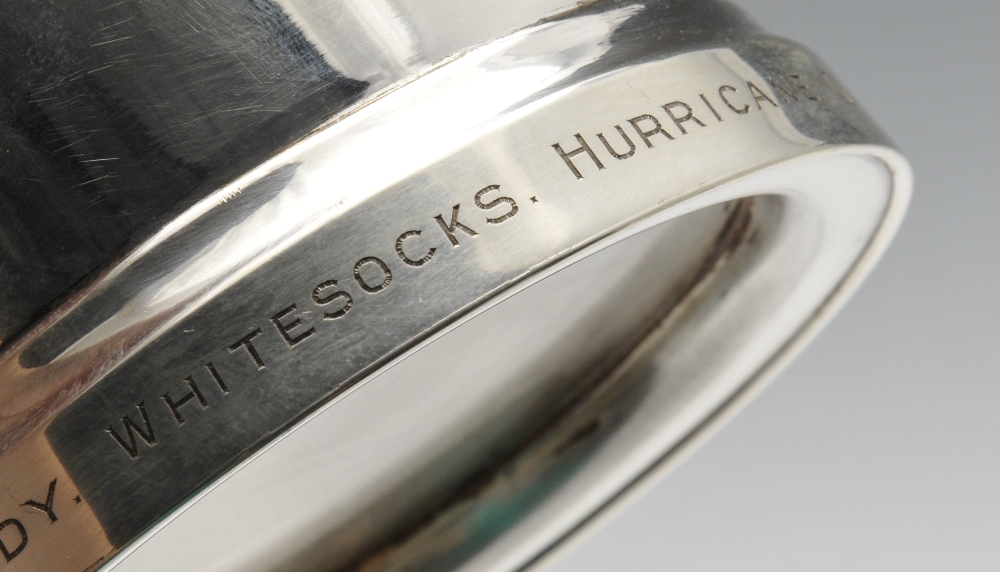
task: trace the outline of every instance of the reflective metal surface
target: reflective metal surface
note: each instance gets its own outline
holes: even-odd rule
[[[34,112],[49,123],[6,135],[22,142],[2,175],[41,191],[6,192],[5,255],[12,260],[2,325],[11,336],[41,307],[63,295],[64,301],[3,346],[0,356],[0,546],[11,570],[164,570],[517,569],[533,562],[656,467],[786,360],[858,282],[898,226],[909,192],[909,168],[852,99],[808,52],[788,42],[763,35],[731,7],[716,2],[597,2],[549,19],[563,3],[483,4],[463,15],[454,5],[417,3],[288,1],[161,7],[154,3],[58,4],[32,24],[64,31],[48,46],[24,35],[26,53],[49,48],[64,56],[11,83],[10,102],[31,102],[45,84],[55,91],[41,111],[18,110],[2,124],[15,126]],[[112,45],[119,64],[74,76],[70,70],[94,63]],[[44,242],[61,217],[74,220],[59,242]],[[103,100],[102,113],[80,111]]]
[[[469,48],[576,5],[568,0],[456,3],[415,0],[342,1],[302,0],[184,0],[165,3],[155,0],[44,0],[40,2],[8,2],[0,6],[0,75],[3,79],[0,108],[2,158],[0,203],[6,223],[0,229],[0,265],[10,277],[0,284],[0,343],[12,337],[34,316],[137,245],[174,216],[346,108]]]

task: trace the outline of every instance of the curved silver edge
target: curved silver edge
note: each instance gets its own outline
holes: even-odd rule
[[[850,146],[830,149],[819,153],[838,154],[856,153],[880,159],[891,176],[891,197],[877,230],[849,272],[795,334],[743,384],[653,462],[639,471],[614,494],[587,508],[588,512],[575,524],[546,539],[544,546],[536,546],[534,555],[507,569],[540,572],[557,562],[561,556],[572,549],[639,499],[682,463],[763,391],[795,359],[835,316],[869,275],[885,252],[902,223],[909,206],[913,185],[913,172],[905,157],[884,147]]]
[[[828,247],[845,241],[843,232],[829,239],[812,271],[825,268],[826,275],[804,289],[811,300],[783,327],[750,330],[769,348],[738,371],[729,373],[715,391],[720,397],[696,400],[705,380],[693,375],[688,392],[660,372],[651,391],[644,376],[631,375],[652,357],[663,358],[663,335],[653,335],[602,384],[605,399],[583,399],[525,450],[496,468],[491,478],[460,498],[410,537],[365,563],[365,569],[390,570],[452,569],[472,554],[479,554],[460,568],[472,570],[513,570],[546,562],[554,550],[611,511],[677,461],[772,376],[831,315],[863,278],[891,237],[907,206],[910,173],[904,159],[884,147],[851,146],[820,150],[713,188],[561,261],[558,266],[505,293],[506,299],[556,271],[662,221],[683,217],[714,202],[788,189],[777,194],[830,195],[820,221],[801,216],[798,232],[789,228],[762,241],[784,243],[789,252],[819,226],[843,226],[872,195],[883,208],[867,209],[865,236],[876,235],[855,249]],[[315,455],[304,461],[299,459],[330,436],[342,432],[336,420],[353,409],[374,409],[369,394],[396,390],[383,374],[356,388],[350,400],[345,394],[296,426],[295,430],[234,470],[148,534],[114,569],[120,572],[169,570],[172,565],[210,565],[221,570],[266,570],[285,564],[304,571],[316,568],[315,554],[301,555],[286,549],[316,535],[317,518],[329,520],[329,502],[336,504],[335,494],[325,499],[315,483],[331,484],[330,475],[364,457],[338,454],[317,463]],[[487,545],[482,537],[482,515],[520,505],[554,476],[568,492],[535,503],[498,530],[492,530]],[[259,522],[234,525],[235,515],[249,515],[235,506],[250,496],[259,502],[252,513]],[[303,494],[317,502],[316,511],[299,509],[290,517],[281,506]],[[760,322],[736,303],[715,313],[734,319]],[[784,305],[787,288],[778,287],[770,302],[761,298],[760,314]],[[624,402],[625,423],[602,422],[600,431],[579,432],[597,419],[621,417]],[[888,203],[877,198],[887,180],[895,187]],[[405,504],[406,490],[388,493],[388,502]],[[336,562],[351,570],[355,564],[335,558],[322,560],[324,571]],[[676,336],[676,326],[690,320],[671,319],[662,329]],[[732,290],[734,284],[716,275],[714,289]],[[299,464],[327,477],[299,477]],[[319,534],[320,552],[328,551],[333,538]],[[260,538],[254,550],[245,550],[243,538]],[[213,530],[211,543],[198,542],[206,529]],[[857,187],[854,193],[837,193],[847,183]],[[282,486],[261,485],[281,475]],[[831,251],[839,251],[839,265],[830,263]],[[666,360],[670,367],[685,367],[682,362]],[[635,408],[636,390],[644,404]],[[364,430],[379,433],[374,422]],[[686,367],[705,368],[701,360]],[[219,557],[240,552],[242,558]],[[179,561],[177,546],[186,546]],[[864,172],[851,172],[852,162]],[[689,340],[681,348],[700,345]]]
[[[786,42],[763,36],[735,39],[685,55],[664,54],[641,33],[655,26],[656,9],[617,3],[604,11],[592,8],[488,44],[340,119],[234,182],[188,211],[0,358],[7,411],[1,462],[4,498],[21,507],[20,496],[51,509],[55,498],[81,508],[57,521],[45,510],[29,514],[51,520],[43,529],[69,540],[58,549],[19,552],[10,569],[27,569],[59,552],[74,556],[66,569],[79,570],[108,557],[180,502],[298,418],[493,297],[625,227],[735,178],[830,145],[885,142],[884,137],[810,55]],[[307,348],[323,337],[298,306],[340,304],[327,317],[340,326],[353,316],[356,329],[338,332],[343,354],[333,357]],[[600,156],[595,137],[635,118],[637,152],[627,160]],[[265,383],[295,363],[305,383],[284,382],[279,398],[237,386],[250,377]],[[168,423],[188,393],[217,415],[200,417],[201,426]],[[401,328],[379,316],[400,303],[421,310],[420,320]],[[300,365],[312,357],[337,374],[320,382]],[[636,190],[597,213],[587,206],[607,202],[609,187]],[[156,415],[142,405],[174,392],[177,397]],[[153,488],[144,476],[167,470],[179,478]],[[904,204],[909,175],[899,175],[894,204]],[[399,222],[388,237],[367,238],[387,221]],[[303,292],[285,292],[276,285],[302,281]],[[654,186],[648,179],[666,169],[672,179]],[[569,233],[551,222],[571,219],[576,223]],[[889,220],[898,222],[903,207],[894,206]],[[372,329],[390,333],[371,344]],[[51,533],[31,532],[38,546]],[[887,241],[890,230],[876,235],[876,246]],[[213,385],[211,399],[194,388]],[[239,293],[265,293],[255,300],[244,300]],[[421,294],[447,292],[429,303]],[[44,501],[45,485],[60,495]],[[455,276],[469,276],[468,284],[455,286]],[[542,218],[528,218],[534,204]],[[409,287],[398,286],[411,271]]]

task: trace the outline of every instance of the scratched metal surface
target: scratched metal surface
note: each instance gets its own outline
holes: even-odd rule
[[[318,2],[181,5],[128,4],[135,14],[108,20],[74,7],[47,8],[45,23],[65,46],[50,88],[63,95],[46,101],[21,94],[11,100],[45,107],[36,116],[60,126],[26,132],[40,142],[65,141],[70,147],[35,150],[21,136],[20,163],[36,170],[17,180],[50,185],[44,193],[12,192],[12,240],[32,243],[30,232],[53,234],[61,217],[77,216],[36,266],[9,264],[12,305],[23,310],[52,300],[159,228],[163,231],[38,329],[8,345],[0,359],[6,408],[0,422],[3,463],[29,469],[2,483],[7,502],[40,494],[23,488],[57,481],[92,513],[70,527],[94,536],[87,553],[108,556],[307,414],[497,293],[691,190],[828,145],[886,142],[884,136],[805,49],[764,35],[728,5],[708,2],[656,3],[606,2],[551,21],[532,33],[430,74],[422,86],[452,78],[446,89],[406,86],[378,100],[366,99],[478,38],[465,29],[453,39],[413,33],[417,2],[341,4],[324,18]],[[638,86],[688,78],[683,97],[696,103],[700,89],[727,115],[724,119],[704,96],[707,138],[684,139],[683,153],[659,155],[675,169],[667,185],[655,186],[652,144],[628,165],[652,165],[616,173],[615,183],[632,192],[607,196],[616,186],[575,179],[551,148],[554,140],[569,142],[581,122],[596,133],[628,118],[616,106],[656,109],[641,93],[610,81],[591,99],[571,99],[578,86],[617,74]],[[767,360],[811,315],[837,281],[829,275],[794,319],[788,318],[754,359]],[[104,61],[93,54],[148,36],[146,51],[120,52],[122,69],[94,67],[76,78],[80,65]],[[360,101],[371,105],[274,158],[275,152]],[[480,30],[486,39],[536,19],[540,12],[517,12]],[[466,467],[439,490],[451,494],[475,474],[498,469],[489,458]],[[439,257],[423,271],[405,256],[397,235],[411,248],[437,248]],[[355,304],[343,322],[322,322],[328,296]],[[337,32],[356,29],[358,20],[389,25],[340,43]],[[198,199],[224,188],[222,192],[164,230],[163,222]],[[531,209],[575,221],[555,234]],[[556,398],[532,405],[548,421],[566,407]],[[443,493],[404,518],[411,520],[438,510]],[[826,271],[841,277],[858,253],[851,251]],[[730,105],[720,87],[734,83],[745,109]],[[860,208],[877,222],[884,196]],[[24,225],[18,209],[54,220]],[[518,218],[488,219],[510,207],[521,207]],[[396,534],[407,526],[393,520],[378,533]],[[374,535],[357,541],[369,547],[390,541]],[[411,542],[404,554],[433,558]],[[30,200],[56,202],[65,210],[43,208]],[[111,143],[94,147],[86,131]],[[144,33],[133,37],[116,30],[131,26]],[[767,322],[746,314],[745,327]],[[730,379],[732,392],[750,373]],[[43,169],[51,155],[60,168]],[[530,425],[513,432],[521,442]],[[506,434],[486,428],[496,442]],[[62,283],[40,279],[57,273]],[[536,6],[547,14],[558,5]]]
[[[0,4],[0,334],[0,345],[43,313],[191,204],[307,133],[334,114],[445,57],[528,24],[573,4],[566,0],[515,3],[495,18],[480,18],[500,3],[483,2],[476,10],[447,11],[447,3],[406,0],[372,2],[322,2],[315,0],[178,0],[167,3],[156,0],[14,0]],[[400,38],[396,44],[385,44],[384,37]]]

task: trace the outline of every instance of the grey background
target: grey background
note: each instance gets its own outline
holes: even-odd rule
[[[738,0],[739,4],[771,32],[805,43],[824,58],[910,158],[916,172],[915,200],[895,243],[867,283],[828,328],[770,388],[686,462],[610,524],[603,527],[554,566],[556,572],[623,571],[946,571],[1000,570],[1000,267],[1000,189],[1000,3],[993,0],[904,1],[878,0]]]

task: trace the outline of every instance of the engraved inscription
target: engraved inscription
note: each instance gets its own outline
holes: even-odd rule
[[[739,115],[744,115],[749,113],[751,108],[749,104],[746,104],[742,107],[736,107],[727,95],[730,94],[738,94],[739,90],[735,87],[728,85],[724,85],[719,88],[718,93],[721,100],[725,103],[728,108]]]
[[[272,322],[285,342],[290,348],[295,346],[316,333],[315,328],[311,328],[294,334],[292,330],[298,329],[301,324],[301,319],[297,317],[286,322],[282,321],[288,316],[294,314],[297,310],[297,306],[293,304],[271,317]]]
[[[648,149],[671,142],[711,125],[726,122],[726,115],[733,117],[746,116],[754,110],[761,111],[768,108],[780,108],[781,104],[816,102],[820,99],[797,73],[765,79],[773,93],[769,94],[751,80],[740,86],[723,85],[707,93],[700,93],[692,103],[677,100],[661,105],[659,112],[642,114],[626,120],[631,129],[622,128],[622,124],[614,125],[614,134],[610,138],[603,132],[594,135],[601,145],[594,145],[580,133],[574,134],[575,143],[565,147],[559,142],[551,146],[576,179],[584,179],[586,171],[602,171],[608,168],[601,155],[604,151],[613,159],[621,161],[633,157],[640,147],[632,138],[636,138]]]
[[[768,78],[768,82],[772,87],[774,91],[783,102],[800,101],[800,97],[812,101],[819,101],[819,98],[810,91],[808,86],[802,83],[800,75],[796,74],[790,74],[784,77],[773,78]]]
[[[143,401],[137,405],[144,427],[140,427],[136,422],[132,420],[131,415],[128,414],[120,418],[126,435],[124,439],[113,426],[108,426],[106,430],[130,457],[134,459],[139,456],[139,447],[136,438],[136,434],[150,447],[155,446],[156,440],[150,420]]]
[[[724,122],[723,118],[706,96],[703,93],[698,95],[700,99],[711,112],[718,122]]]
[[[44,489],[44,500],[40,500],[36,497],[23,501],[20,505],[28,516],[17,518],[5,518],[0,523],[0,552],[5,562],[10,563],[21,555],[29,546],[30,531],[37,526],[53,526],[60,520],[56,510],[56,505],[58,478],[53,478]],[[77,505],[82,504],[83,500],[78,493],[75,500]]]
[[[404,252],[404,241],[412,237],[420,237],[423,231],[417,230],[411,230],[405,232],[398,237],[394,247],[399,259],[409,266],[414,267],[420,267],[429,262],[433,257],[437,249],[432,247],[427,252],[424,256],[418,259],[412,259]]]
[[[168,392],[161,396],[161,397],[168,406],[179,426],[186,422],[181,413],[179,408],[196,398],[202,409],[208,408],[208,403],[195,382],[190,376],[184,380],[190,388],[190,392],[185,395],[176,401],[171,398]]]
[[[707,125],[694,115],[694,111],[692,107],[686,103],[679,101],[675,101],[662,106],[664,110],[673,121],[682,134],[688,134],[687,128],[685,127],[685,123],[692,121],[703,128]],[[679,117],[674,111],[679,108],[685,109],[684,115]]]
[[[311,163],[327,157],[325,145],[310,147],[302,157],[311,166],[275,201],[255,201],[208,223],[218,224],[211,235],[192,235],[196,245],[213,244],[204,261],[252,261],[232,271],[203,275],[201,261],[182,274],[184,289],[159,289],[156,300],[171,305],[185,296],[181,314],[134,314],[139,328],[123,334],[151,337],[116,369],[102,375],[101,384],[79,396],[47,429],[46,437],[67,473],[39,475],[11,506],[18,522],[0,530],[0,540],[19,566],[49,549],[43,530],[90,526],[116,551],[197,490],[256,453],[265,444],[336,396],[347,398],[327,416],[354,402],[346,390],[429,339],[482,296],[493,296],[619,222],[645,216],[697,181],[715,181],[703,161],[686,161],[694,150],[721,156],[742,151],[740,166],[786,155],[822,140],[808,120],[837,118],[812,112],[814,97],[841,104],[815,72],[758,78],[729,54],[699,58],[706,66],[663,67],[663,72],[602,75],[563,97],[561,83],[551,97],[469,133],[469,141],[419,156],[382,176],[364,179],[371,190],[346,188],[352,181],[334,160],[314,169]],[[676,90],[657,86],[678,84],[694,68],[697,84]],[[273,221],[281,232],[264,235],[252,230],[261,221]],[[744,137],[777,144],[739,149]],[[279,224],[292,212],[304,222],[300,227]],[[234,224],[251,231],[217,235]],[[608,194],[606,184],[616,181],[621,192]],[[168,473],[170,480],[144,478]],[[421,136],[411,129],[399,136]]]
[[[660,121],[652,115],[645,114],[636,117],[629,120],[629,122],[644,142],[647,148],[654,148],[652,140],[653,135],[661,134],[665,136],[667,140],[674,140],[673,136],[662,128]],[[652,129],[645,129],[639,124],[647,124],[652,123]]]
[[[763,110],[762,102],[766,101],[774,107],[778,107],[778,104],[757,86],[751,82],[747,82],[748,88],[754,98],[758,110]]]
[[[58,518],[53,509],[56,487],[57,483],[57,479],[53,479],[50,484],[48,490],[47,497],[44,503],[33,500],[28,500],[21,505],[23,506],[31,508],[46,514],[50,520],[50,523],[55,523],[58,519]]]
[[[619,153],[615,150],[602,133],[597,134],[598,139],[601,141],[609,153],[615,158],[621,160],[629,158],[635,154],[636,149],[635,145],[625,132],[620,125],[616,125],[615,128],[619,135],[628,147],[628,150],[621,153]]]
[[[28,544],[28,534],[23,524],[16,519],[11,518],[0,523],[0,552],[8,563],[21,554]]]
[[[565,152],[559,143],[554,144],[553,147],[566,164],[578,179],[582,179],[583,176],[574,163],[573,158],[580,154],[585,152],[600,170],[606,169],[590,146],[578,132],[575,136],[580,147],[569,152]],[[647,139],[647,145],[650,145]]]
[[[354,267],[354,278],[364,291],[370,294],[375,294],[387,288],[390,284],[392,280],[392,274],[387,265],[380,259],[376,257],[367,257],[358,261]],[[367,266],[373,266],[378,268],[381,272],[381,281],[370,284],[362,275],[362,270]]]
[[[679,139],[728,120],[785,104],[820,100],[797,73],[765,80],[770,93],[753,81],[746,81],[736,86],[726,84],[699,94],[691,101],[675,100],[659,105],[658,110],[640,114],[613,125],[612,130],[594,134],[595,140],[576,132],[572,144],[555,143],[551,145],[572,176],[581,181],[590,172],[607,170],[609,164],[633,158],[641,149],[651,150],[669,145]],[[231,389],[216,365],[207,360],[204,367],[219,392],[206,393],[193,374],[181,378],[186,387],[182,392],[165,392],[156,400],[144,400],[135,405],[136,410],[123,416],[105,430],[122,451],[134,460],[157,445],[157,432],[147,407],[158,402],[177,426],[185,426],[198,412],[209,410],[213,400],[228,395]],[[432,263],[446,244],[457,249],[470,239],[477,239],[483,229],[459,202],[451,206],[450,211],[429,217],[436,232],[414,227],[394,236],[393,251],[403,267],[418,269]],[[321,324],[345,318],[355,306],[356,300],[341,279],[329,279],[312,286],[310,299],[322,315],[322,320],[305,319],[312,312],[293,303],[275,309],[267,320],[283,341],[286,348],[292,350],[313,338]],[[350,279],[364,295],[376,296],[394,286],[394,270],[383,258],[370,255],[357,258],[350,272]],[[487,226],[503,224],[518,214],[519,208],[515,200],[503,193],[498,183],[480,188],[472,197],[474,208],[487,213],[484,221]],[[227,347],[231,354],[242,354],[259,371],[267,368],[267,360],[256,343],[264,331],[255,324],[246,334]],[[531,204],[539,203],[537,196],[531,196]]]
[[[253,339],[261,335],[261,328],[257,328],[229,347],[230,352],[236,352],[241,348],[245,349],[253,361],[257,369],[260,370],[264,369],[266,365],[255,347],[252,343]]]
[[[499,185],[491,185],[480,190],[474,197],[474,202],[478,208],[488,211],[505,204],[509,206],[509,211],[498,217],[494,218],[486,217],[487,224],[500,224],[516,215],[518,211],[518,207],[513,199],[505,196],[501,196],[485,204],[482,201],[484,196],[495,191],[499,191]]]
[[[452,210],[451,221],[448,225],[445,223],[441,214],[434,217],[443,232],[454,247],[461,246],[455,235],[455,231],[459,230],[472,237],[476,236],[479,234],[471,228],[459,221],[458,216],[459,216],[460,204],[455,204]]]
[[[135,409],[104,429],[120,450],[135,462],[158,444],[158,436],[171,432],[158,430],[158,423],[172,423],[177,427],[185,427],[196,421],[196,417],[212,409],[212,404],[234,391],[227,381],[226,363],[221,363],[222,369],[211,361],[205,361],[204,371],[193,372],[182,378],[183,389],[163,393],[156,399],[146,399],[135,405]],[[324,280],[306,291],[317,310],[322,311],[322,319],[306,318],[313,311],[293,303],[277,307],[263,322],[270,322],[288,351],[294,351],[302,344],[307,344],[324,324],[345,318],[355,306],[355,297],[341,284],[353,282],[366,296],[377,296],[394,285],[394,269],[384,260],[375,256],[361,256],[350,270],[350,278]],[[434,261],[441,247],[448,245],[457,248],[470,238],[475,239],[481,235],[474,227],[482,223],[488,226],[501,225],[518,214],[519,208],[513,197],[504,194],[499,184],[492,184],[480,189],[472,195],[472,202],[478,211],[461,211],[462,203],[453,205],[448,216],[443,213],[427,217],[427,228],[408,230],[396,236],[393,244],[396,255],[405,268],[422,268]],[[221,350],[237,356],[249,363],[258,371],[266,369],[271,358],[260,348],[269,346],[258,343],[265,332],[255,323],[245,335]],[[472,213],[486,214],[477,222]]]
[[[225,383],[221,376],[214,366],[212,362],[208,362],[205,367],[209,372],[216,384],[224,395],[229,393],[228,387]]]
[[[343,290],[337,291],[327,296],[322,296],[322,293],[331,289],[335,288],[339,285],[336,280],[329,280],[315,287],[312,293],[312,298],[315,304],[321,307],[329,305],[340,299],[342,305],[336,310],[332,312],[324,310],[324,320],[336,320],[346,315],[353,308],[353,300],[349,293]]]

